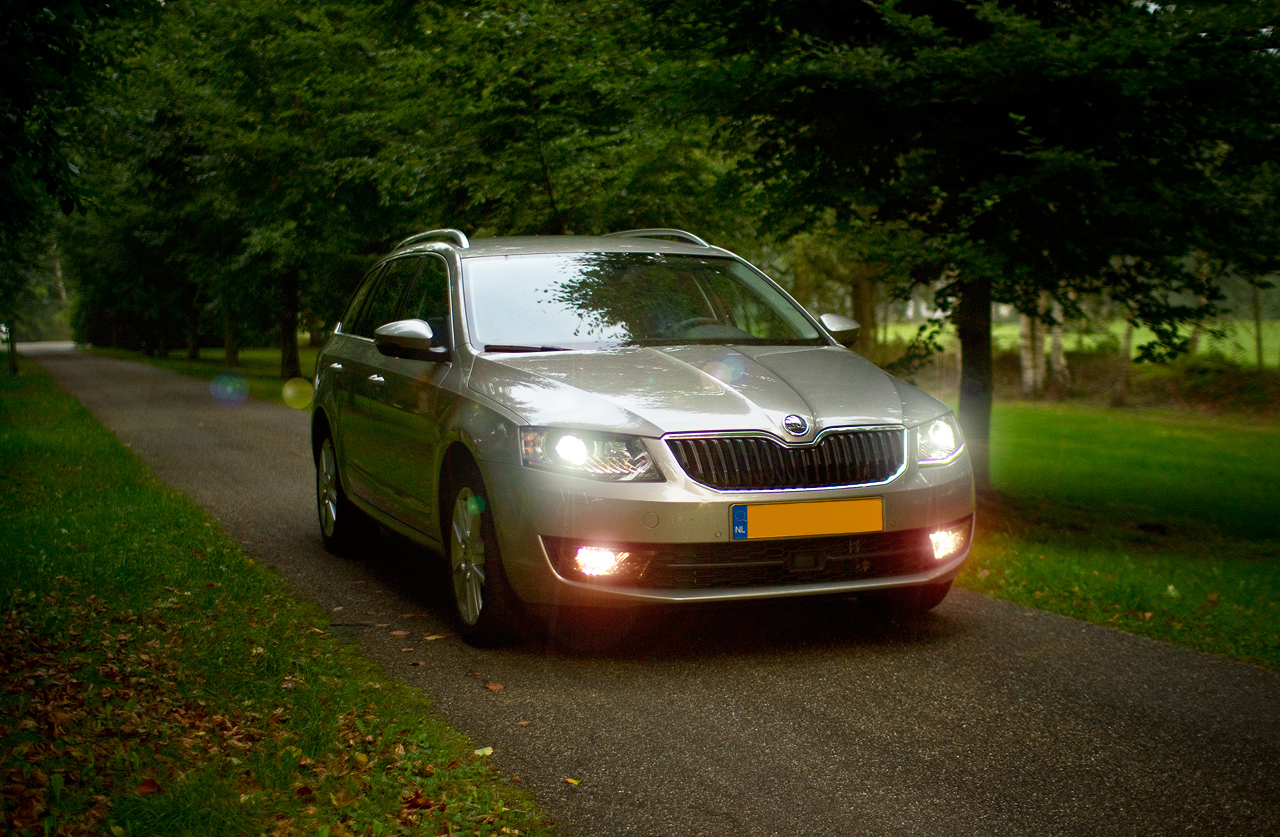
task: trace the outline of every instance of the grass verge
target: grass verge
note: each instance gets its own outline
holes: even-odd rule
[[[420,694],[394,681],[328,631],[324,614],[289,597],[278,578],[254,562],[189,500],[157,484],[141,463],[40,369],[26,363],[22,377],[0,376],[0,538],[4,553],[0,568],[0,671],[0,782],[3,786],[2,832],[10,834],[221,835],[545,834],[549,831],[530,801],[491,770],[483,753],[436,717]]]
[[[980,532],[969,563],[958,581],[962,586],[1002,598],[1280,670],[1280,498],[1274,490],[1275,474],[1280,473],[1280,426],[1246,417],[1211,417],[1156,411],[1121,411],[1062,405],[1003,403],[994,410],[992,433],[992,478],[1001,494],[979,510]]]
[[[979,532],[970,559],[956,583],[964,588],[1076,618],[1121,629],[1280,671],[1280,569],[1275,542],[1253,542],[1225,537],[1214,527],[1185,519],[1180,525],[1149,521],[1141,515],[1104,517],[1095,506],[1006,496],[983,503],[979,511]]]

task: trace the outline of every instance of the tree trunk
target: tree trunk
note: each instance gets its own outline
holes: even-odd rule
[[[1258,285],[1254,284],[1252,287],[1252,301],[1255,329],[1255,338],[1257,365],[1259,372],[1262,372],[1264,362],[1263,351],[1262,318],[1261,295],[1261,291]]]
[[[976,489],[984,494],[991,491],[989,464],[990,421],[993,398],[991,287],[990,278],[976,277],[964,285],[963,292],[957,311],[957,327],[962,356],[960,382],[959,416],[973,468]]]
[[[1051,397],[1056,401],[1062,400],[1066,395],[1070,385],[1070,375],[1065,356],[1065,351],[1063,342],[1064,322],[1065,315],[1062,304],[1055,300],[1052,304],[1053,323],[1050,327],[1051,348],[1049,360],[1050,372],[1050,388]]]
[[[876,304],[876,287],[867,276],[855,276],[849,281],[853,304],[853,318],[859,322],[861,327],[856,345],[857,351],[865,357],[874,361],[878,360],[876,353],[876,333],[877,327]]]
[[[282,307],[280,320],[281,342],[281,377],[287,379],[301,376],[298,341],[298,268],[293,268],[285,270],[281,277]]]
[[[1113,389],[1110,403],[1112,407],[1122,407],[1126,405],[1127,399],[1131,358],[1132,340],[1134,329],[1132,322],[1127,322],[1120,350],[1118,373]]]
[[[325,327],[325,322],[318,316],[313,316],[308,326],[308,344],[310,348],[321,348],[327,341],[329,336]]]
[[[1024,313],[1021,317],[1020,332],[1020,356],[1021,386],[1023,397],[1032,398],[1039,394],[1040,386],[1037,373],[1038,367],[1038,354],[1043,350],[1039,347],[1042,342],[1038,318]]]
[[[199,337],[199,316],[193,301],[185,319],[185,335],[187,347],[186,358],[189,361],[199,360],[200,356]]]
[[[239,352],[240,348],[237,316],[233,305],[224,300],[223,308],[224,314],[224,328],[225,364],[228,368],[233,369],[239,367]]]
[[[8,358],[8,362],[10,374],[15,376],[19,375],[19,369],[16,348],[16,324],[11,319],[9,326],[7,350]]]

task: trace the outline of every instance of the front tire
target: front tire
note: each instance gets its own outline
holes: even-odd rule
[[[507,643],[515,636],[518,622],[518,602],[507,581],[496,538],[491,507],[478,469],[470,465],[451,478],[451,511],[447,536],[447,546],[454,603],[462,638],[469,644],[479,647],[491,647]]]

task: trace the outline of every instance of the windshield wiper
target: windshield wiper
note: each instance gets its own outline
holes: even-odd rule
[[[512,353],[544,352],[559,351],[569,351],[569,349],[555,346],[538,346],[495,344],[486,344],[484,348],[485,352]]]

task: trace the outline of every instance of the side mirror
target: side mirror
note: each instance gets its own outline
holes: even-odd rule
[[[861,327],[857,321],[839,314],[827,313],[822,315],[818,318],[822,324],[837,342],[848,347],[857,342]]]
[[[420,319],[409,319],[390,322],[375,329],[375,345],[379,352],[386,356],[437,362],[448,361],[450,354],[448,348],[441,346],[432,347],[433,332],[429,324]]]

